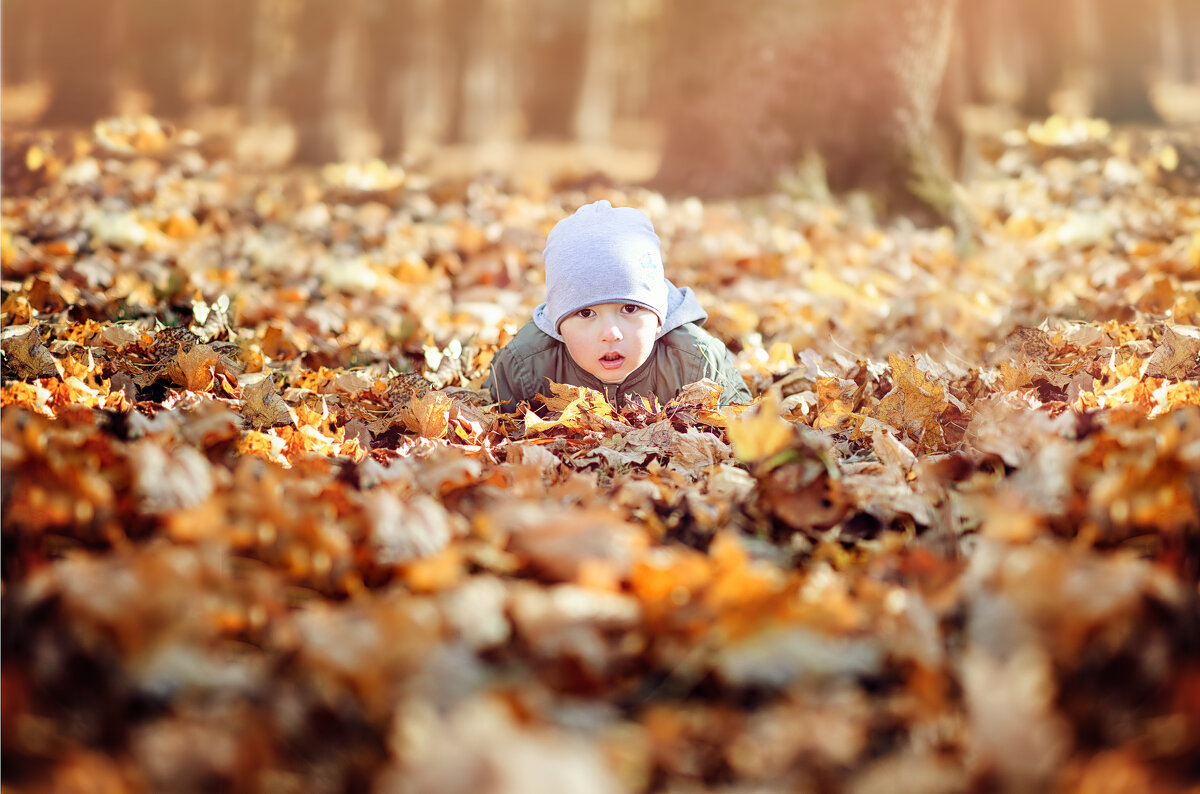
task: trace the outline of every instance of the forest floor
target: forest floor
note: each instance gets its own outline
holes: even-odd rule
[[[831,198],[803,187],[738,202],[677,201],[602,178],[420,173],[377,162],[249,172],[225,159],[200,136],[145,120],[105,122],[89,133],[5,136],[3,215],[2,555],[3,573],[3,791],[538,792],[1197,792],[1200,772],[1200,146],[1182,133],[1050,120],[983,142],[980,174],[962,193],[978,224],[973,240],[875,216],[864,197]],[[694,289],[757,399],[751,407],[720,411],[711,385],[701,382],[665,404],[609,405],[596,393],[563,385],[531,411],[500,414],[480,389],[491,358],[542,300],[541,246],[555,221],[599,198],[645,210],[661,235],[669,278]]]

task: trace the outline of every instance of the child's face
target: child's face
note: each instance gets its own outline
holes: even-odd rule
[[[586,371],[606,383],[618,383],[644,363],[652,351],[659,324],[658,317],[653,312],[635,304],[605,303],[590,306],[573,313],[561,322],[559,330],[574,361]]]

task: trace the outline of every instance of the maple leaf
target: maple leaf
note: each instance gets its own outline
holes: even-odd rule
[[[242,414],[253,427],[260,429],[283,425],[295,424],[297,420],[292,410],[276,392],[276,386],[269,372],[256,382],[242,387]]]
[[[915,358],[904,358],[894,354],[888,357],[892,372],[893,388],[882,399],[874,414],[876,418],[902,431],[915,441],[927,448],[936,449],[943,443],[943,434],[940,422],[941,413],[950,406],[945,388],[939,383],[930,379],[918,366]]]
[[[813,428],[825,430],[838,430],[854,419],[854,408],[852,396],[857,387],[855,381],[833,377],[820,377],[815,381],[818,413],[813,422]]]
[[[414,432],[426,438],[437,439],[444,438],[451,429],[451,409],[454,405],[454,400],[442,392],[430,391],[423,394],[415,394],[409,398],[408,404],[399,410],[399,420],[409,432]]]
[[[33,325],[24,333],[4,336],[2,348],[5,357],[4,364],[10,368],[23,380],[29,380],[56,374],[55,359],[44,345],[38,327]]]

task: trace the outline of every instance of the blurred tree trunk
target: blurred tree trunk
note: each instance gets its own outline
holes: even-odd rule
[[[409,28],[405,36],[409,49],[406,63],[395,78],[399,80],[401,136],[405,150],[420,156],[451,137],[457,103],[453,100],[457,96],[464,55],[461,50],[465,43],[462,15],[471,7],[463,0],[410,0],[408,20]]]
[[[529,138],[569,139],[575,132],[572,112],[577,105],[584,79],[585,55],[589,46],[588,29],[591,9],[596,1],[562,3],[558,0],[529,0],[530,12],[522,33],[525,38],[520,53],[524,90],[523,103]],[[605,5],[612,5],[612,0],[606,0]]]
[[[3,24],[0,28],[0,52],[5,83],[12,84],[30,82],[42,77],[43,40],[47,21],[45,0],[4,0],[3,11]]]
[[[666,133],[663,161],[654,183],[669,192],[719,196],[767,190],[781,173],[796,166],[809,150],[822,157],[831,188],[867,187],[876,190],[894,211],[928,210],[942,220],[960,210],[937,148],[933,126],[954,23],[955,0],[850,0],[832,5],[818,0],[763,2],[748,9],[717,0],[676,0],[670,4],[668,70],[673,79],[662,95]]]
[[[120,27],[122,4],[118,2],[97,2],[93,0],[39,0],[37,11],[44,21],[45,45],[41,51],[46,56],[45,70],[53,94],[41,122],[49,126],[89,124],[113,112],[120,78],[118,63]]]
[[[515,3],[511,0],[472,0],[473,14],[456,20],[462,27],[465,39],[456,119],[457,139],[465,144],[478,145],[513,139],[520,133],[519,109],[515,78],[516,40]]]
[[[259,0],[206,0],[200,7],[199,21],[201,44],[200,63],[208,82],[197,98],[201,104],[216,106],[242,106],[247,100],[247,87],[252,77],[253,36],[256,17],[260,4]]]
[[[625,15],[621,4],[610,0],[592,0],[586,4],[589,14],[585,53],[583,81],[574,102],[564,104],[560,110],[564,115],[574,106],[574,136],[577,140],[591,144],[605,144],[611,141],[613,125],[617,111],[622,37],[622,23]]]
[[[364,87],[362,61],[364,6],[362,0],[311,0],[302,5],[296,23],[295,33],[296,51],[284,101],[285,107],[290,110],[297,132],[297,159],[304,162],[328,162],[341,159],[343,139],[352,129],[358,113],[364,110]]]
[[[272,105],[281,102],[279,95],[283,77],[290,69],[290,64],[286,58],[282,30],[290,21],[276,3],[266,0],[253,0],[249,36],[250,50],[248,58],[249,68],[245,76],[245,86],[242,93],[244,117],[247,124],[258,125],[267,121]]]
[[[189,108],[185,94],[185,79],[199,68],[199,5],[191,2],[175,3],[164,3],[159,0],[133,0],[130,39],[134,44],[130,49],[135,61],[135,81],[138,86],[148,91],[152,98],[152,112],[164,118],[179,118]]]
[[[1148,88],[1153,70],[1160,64],[1160,32],[1155,15],[1142,0],[1090,0],[1099,19],[1102,47],[1097,64],[1100,82],[1096,106],[1097,115],[1111,120],[1124,121],[1151,121],[1158,119],[1150,100]]]
[[[367,66],[367,101],[371,122],[380,135],[382,151],[389,157],[403,153],[405,112],[404,91],[404,74],[418,67],[414,52],[420,41],[429,35],[428,28],[421,32],[414,27],[418,17],[416,0],[402,2],[390,2],[386,0],[374,0],[366,7],[366,23],[367,49],[370,57]]]

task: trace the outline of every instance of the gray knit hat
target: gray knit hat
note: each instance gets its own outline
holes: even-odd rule
[[[548,235],[543,255],[546,269],[546,296],[544,315],[556,332],[563,320],[574,312],[591,305],[616,302],[637,304],[655,313],[662,324],[667,314],[669,285],[665,279],[659,239],[649,218],[639,210],[629,207],[614,207],[605,199],[584,206],[557,224]]]

